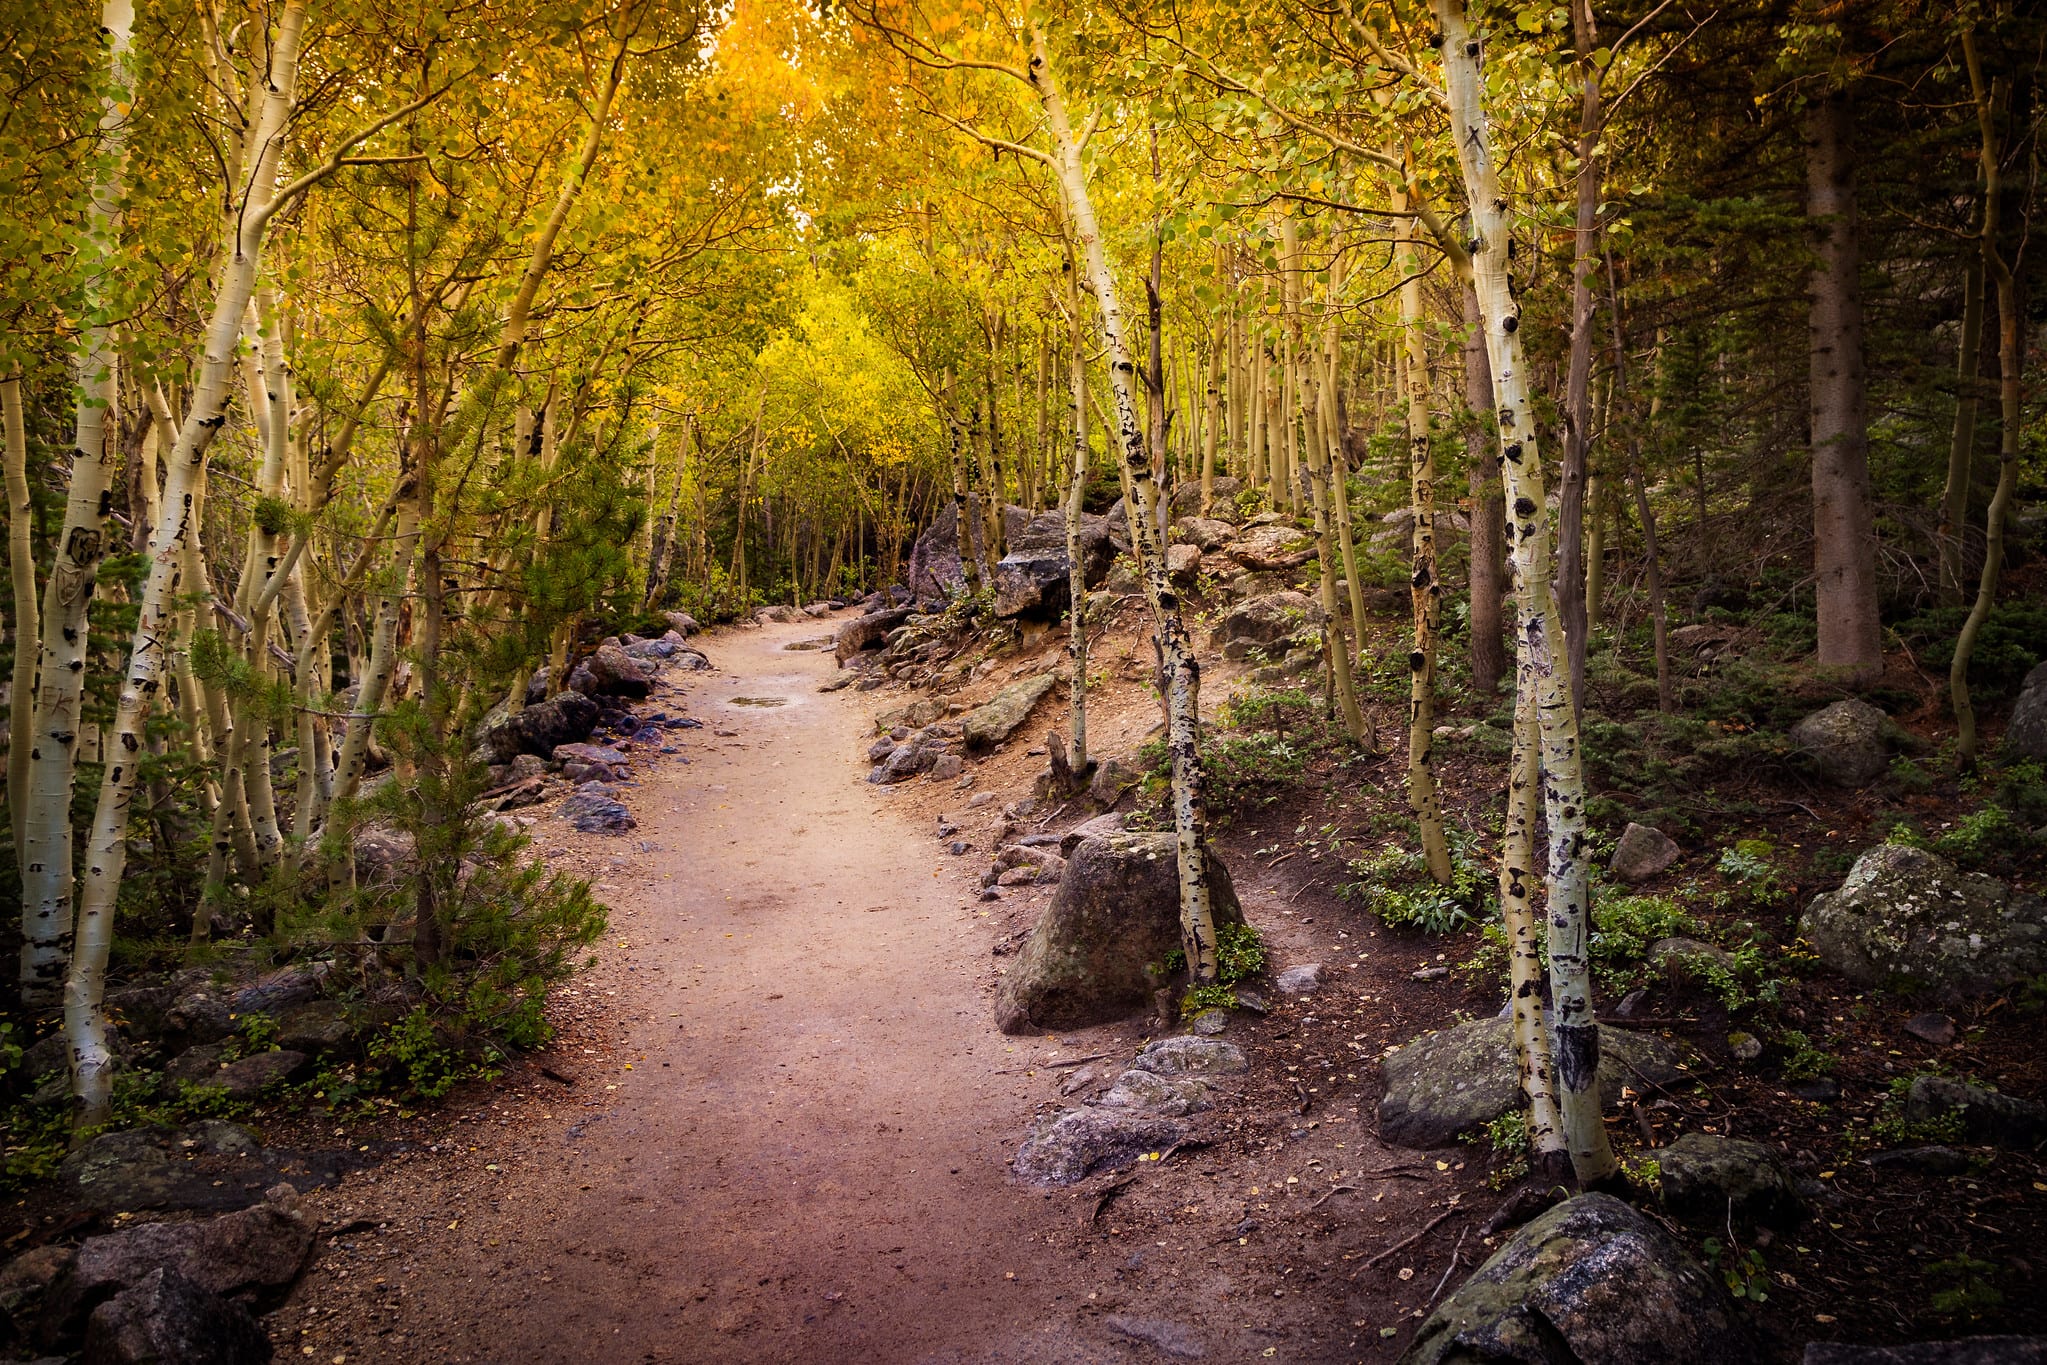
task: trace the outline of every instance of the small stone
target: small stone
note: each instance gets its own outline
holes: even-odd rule
[[[1804,1214],[1788,1168],[1780,1155],[1765,1144],[1704,1133],[1689,1133],[1655,1154],[1660,1170],[1660,1187],[1663,1204],[1676,1215],[1713,1227],[1730,1218],[1741,1222],[1791,1226]]]
[[[928,779],[932,781],[952,781],[960,777],[964,769],[964,762],[959,755],[952,753],[943,753],[935,760],[928,773]]]
[[[1937,1176],[1953,1176],[1963,1174],[1970,1170],[1973,1164],[1968,1154],[1952,1147],[1941,1145],[1924,1145],[1876,1153],[1867,1160],[1873,1168],[1899,1169]]]
[[[1941,1012],[1931,1011],[1915,1015],[1904,1024],[1905,1031],[1917,1039],[1936,1046],[1947,1046],[1956,1039],[1956,1025],[1951,1017]]]
[[[1448,977],[1450,970],[1447,965],[1435,964],[1418,969],[1410,974],[1410,978],[1417,981],[1431,981]]]
[[[1208,1108],[1208,1086],[1204,1081],[1191,1077],[1166,1078],[1145,1070],[1131,1069],[1122,1073],[1097,1103],[1106,1107],[1132,1109],[1174,1117],[1182,1116]]]
[[[1800,720],[1789,732],[1793,746],[1803,753],[1818,776],[1829,783],[1846,788],[1861,788],[1883,774],[1891,764],[1888,741],[1891,726],[1884,712],[1869,703],[1853,698],[1840,700]]]
[[[1178,1143],[1183,1129],[1166,1118],[1123,1109],[1093,1107],[1065,1112],[1044,1126],[1020,1150],[1013,1166],[1020,1177],[1042,1184],[1072,1184],[1101,1169],[1129,1165],[1141,1156]]]
[[[1207,1009],[1198,1014],[1190,1021],[1189,1028],[1194,1034],[1206,1037],[1218,1036],[1228,1029],[1228,1016],[1225,1011],[1218,1009]]]
[[[995,802],[999,797],[997,793],[984,791],[974,794],[968,801],[968,808],[973,809],[980,809]]]
[[[1260,1015],[1269,1013],[1271,1007],[1265,998],[1255,992],[1239,990],[1235,996],[1238,1007]]]
[[[999,891],[992,888],[982,889],[977,898],[983,902],[1000,902],[1003,898]]]
[[[1646,1012],[1648,993],[1645,989],[1636,989],[1627,993],[1617,1005],[1615,1009],[1616,1017],[1627,1019],[1637,1018]]]
[[[1323,983],[1324,965],[1317,962],[1296,965],[1283,970],[1274,980],[1274,985],[1280,993],[1288,995],[1308,995],[1314,993]]]
[[[1664,833],[1652,827],[1630,822],[1626,827],[1617,845],[1610,867],[1614,875],[1623,882],[1637,884],[1649,880],[1669,868],[1680,856],[1679,846]]]
[[[1197,1333],[1186,1325],[1161,1319],[1115,1314],[1102,1319],[1104,1328],[1113,1334],[1149,1345],[1167,1355],[1183,1359],[1202,1359],[1205,1355],[1205,1349]]]
[[[1727,1042],[1731,1054],[1738,1062],[1751,1063],[1761,1058],[1764,1046],[1761,1039],[1750,1033],[1743,1031],[1728,1033]]]
[[[1156,1040],[1142,1049],[1132,1064],[1133,1068],[1164,1076],[1233,1074],[1248,1070],[1248,1061],[1240,1048],[1231,1043],[1193,1036],[1176,1036]]]

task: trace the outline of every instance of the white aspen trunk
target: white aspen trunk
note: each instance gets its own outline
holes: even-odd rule
[[[1094,288],[1116,406],[1119,443],[1135,496],[1137,546],[1142,552],[1145,585],[1163,668],[1168,711],[1184,947],[1191,981],[1210,983],[1217,978],[1216,934],[1206,873],[1205,782],[1199,746],[1199,670],[1176,595],[1168,577],[1158,526],[1159,498],[1131,393],[1134,368],[1127,346],[1114,276],[1108,264],[1062,90],[1051,67],[1042,28],[1033,27],[1029,76],[1047,115],[1053,142],[1055,167],[1076,240]]]
[[[1556,1098],[1551,1053],[1543,1026],[1542,988],[1545,972],[1533,901],[1537,873],[1533,862],[1540,795],[1540,738],[1533,677],[1518,672],[1513,745],[1498,882],[1502,919],[1509,952],[1512,1041],[1527,1112],[1528,1138],[1540,1174],[1547,1180],[1560,1176],[1569,1162]]]
[[[1413,646],[1410,656],[1410,719],[1408,753],[1408,793],[1428,871],[1439,886],[1451,883],[1453,873],[1432,759],[1438,631],[1442,604],[1435,539],[1436,474],[1428,402],[1430,386],[1421,279],[1419,225],[1410,218],[1403,227],[1399,301],[1401,325],[1406,351],[1406,421],[1412,516],[1411,600],[1413,620]],[[1399,194],[1396,206],[1406,209],[1409,195]]]
[[[1319,436],[1318,404],[1312,381],[1314,366],[1300,365],[1295,374],[1300,425],[1315,438],[1307,441],[1307,463],[1318,572],[1319,600],[1325,617],[1322,631],[1324,658],[1348,736],[1356,743],[1366,743],[1367,730],[1356,693],[1351,664],[1351,647],[1337,593],[1326,450]],[[1285,310],[1291,350],[1298,355],[1303,350],[1302,300],[1297,226],[1291,216],[1282,222],[1282,241],[1285,258]],[[1327,404],[1328,394],[1325,388],[1320,402]]]
[[[1211,328],[1209,363],[1206,368],[1206,386],[1202,441],[1200,513],[1205,517],[1211,512],[1222,423],[1223,388],[1226,378],[1227,322],[1218,318]]]
[[[1444,37],[1440,48],[1452,134],[1471,210],[1473,280],[1487,339],[1512,528],[1512,554],[1520,607],[1519,645],[1535,699],[1542,745],[1543,789],[1549,836],[1547,944],[1553,1002],[1552,1046],[1562,1122],[1573,1167],[1581,1184],[1592,1186],[1618,1170],[1601,1117],[1597,1076],[1600,1045],[1588,966],[1589,912],[1585,790],[1569,672],[1555,657],[1562,633],[1550,580],[1549,528],[1516,300],[1510,280],[1511,206],[1493,161],[1483,94],[1481,44],[1468,25],[1463,0],[1432,0]]]
[[[224,423],[241,320],[259,275],[263,238],[276,189],[277,171],[295,94],[304,0],[292,0],[283,10],[270,61],[255,138],[259,153],[243,196],[247,208],[234,238],[209,326],[193,399],[170,455],[161,517],[150,538],[149,568],[110,739],[88,851],[75,952],[64,990],[65,1027],[73,1062],[73,1088],[84,1124],[102,1122],[111,1104],[112,1064],[104,1006],[104,974],[111,946],[115,901],[125,864],[127,828],[146,714],[161,686],[185,546],[200,530],[192,518],[197,479],[213,439]]]
[[[1081,521],[1090,454],[1086,416],[1088,394],[1081,295],[1075,270],[1068,266],[1068,308],[1071,331],[1069,374],[1072,446],[1071,473],[1065,503],[1070,600],[1068,653],[1072,672],[1069,768],[1076,774],[1086,774],[1090,766],[1086,711],[1088,652],[1086,621],[1087,592]]]
[[[88,613],[100,564],[107,553],[107,494],[114,467],[107,450],[118,394],[108,272],[120,229],[120,202],[125,194],[130,110],[135,75],[132,54],[133,0],[105,0],[100,20],[107,46],[98,130],[101,143],[76,267],[87,282],[87,310],[79,365],[73,460],[65,519],[44,593],[33,697],[16,696],[14,707],[32,706],[24,816],[19,839],[23,930],[19,983],[24,1005],[46,1004],[55,996],[71,953],[74,924],[73,838],[70,811],[88,648]]]
[[[1462,347],[1466,404],[1470,411],[1466,433],[1468,488],[1471,499],[1468,590],[1470,662],[1474,686],[1484,695],[1496,692],[1505,667],[1501,610],[1504,565],[1500,546],[1506,519],[1495,448],[1483,425],[1493,406],[1487,344],[1475,294],[1467,284],[1461,288],[1464,320],[1470,330]]]
[[[332,805],[340,805],[356,797],[367,758],[372,729],[380,713],[398,662],[397,620],[420,538],[420,516],[417,497],[410,495],[417,476],[409,469],[400,476],[404,490],[397,519],[393,562],[382,571],[372,607],[373,625],[370,656],[358,681],[356,700],[350,711],[340,752],[335,762]],[[560,691],[564,668],[557,664],[549,676],[550,693]]]
[[[1325,332],[1325,382],[1328,400],[1324,405],[1320,439],[1328,455],[1338,549],[1346,587],[1355,637],[1361,650],[1365,612],[1363,593],[1357,562],[1348,492],[1348,461],[1343,439],[1343,409],[1339,385],[1341,340],[1336,314],[1337,284],[1342,278],[1340,260],[1331,266],[1331,290]]]
[[[0,421],[4,421],[4,469],[9,531],[9,558],[13,608],[14,652],[10,681],[9,756],[7,791],[13,847],[18,864],[25,861],[24,833],[29,781],[35,671],[39,637],[35,569],[32,540],[33,506],[27,476],[27,443],[19,373],[0,380]]]

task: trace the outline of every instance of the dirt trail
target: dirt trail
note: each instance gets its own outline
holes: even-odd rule
[[[320,1358],[458,1361],[1047,1360],[1100,1358],[1071,1326],[1078,1283],[1047,1242],[1058,1209],[1010,1183],[1005,1162],[1030,1115],[1032,1094],[1002,1061],[1016,1042],[996,1033],[981,985],[988,951],[929,837],[861,781],[867,697],[814,690],[832,670],[831,653],[784,649],[821,631],[813,623],[720,633],[709,646],[720,673],[689,678],[688,765],[664,760],[629,799],[641,828],[622,840],[573,835],[551,818],[536,831],[543,848],[611,859],[599,892],[614,910],[603,966],[580,990],[600,995],[618,1032],[612,1048],[565,1048],[577,1085],[519,1098],[507,1132],[474,1131],[456,1165],[485,1169],[452,1191],[442,1162],[417,1163],[343,1199],[412,1238],[351,1272],[382,1277],[383,1322],[321,1342]],[[313,1274],[333,1290],[350,1273],[347,1256],[325,1258]]]

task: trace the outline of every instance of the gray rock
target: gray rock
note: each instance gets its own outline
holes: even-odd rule
[[[1917,1039],[1935,1046],[1946,1046],[1952,1043],[1957,1035],[1955,1021],[1948,1015],[1935,1011],[1918,1013],[1908,1019],[1904,1026],[1906,1032]]]
[[[1779,1153],[1764,1144],[1703,1133],[1688,1133],[1654,1155],[1660,1169],[1661,1197],[1666,1208],[1679,1217],[1705,1226],[1722,1227],[1731,1219],[1738,1223],[1790,1227],[1804,1215],[1791,1173]]]
[[[353,835],[353,851],[358,884],[368,886],[389,884],[411,874],[417,863],[415,840],[409,832],[375,825],[359,828]],[[173,1006],[172,1018],[174,1025],[180,1015],[189,1012],[182,998]],[[197,994],[212,995],[212,991],[202,991]]]
[[[867,780],[871,783],[885,785],[906,781],[931,769],[943,751],[942,745],[926,742],[921,736],[897,745],[870,773]]]
[[[308,1060],[305,1054],[290,1050],[280,1049],[253,1054],[240,1059],[217,1071],[209,1083],[222,1087],[230,1099],[253,1100],[271,1087],[288,1081],[305,1070]]]
[[[1003,1032],[1018,1033],[1037,1028],[1078,1028],[1149,1010],[1160,981],[1155,972],[1182,940],[1174,834],[1122,834],[1082,841],[1075,849],[1052,902],[1025,941],[1017,961],[997,992],[996,1019]],[[1206,861],[1216,923],[1242,923],[1242,914],[1226,868],[1211,850]]]
[[[1893,1346],[1867,1346],[1814,1342],[1806,1345],[1800,1365],[2047,1365],[2047,1336],[1975,1336],[1940,1342],[1924,1342]]]
[[[559,814],[580,832],[618,834],[637,828],[637,822],[625,806],[606,795],[593,791],[579,790],[563,800],[559,809]]]
[[[1323,984],[1324,966],[1320,963],[1306,963],[1290,967],[1279,973],[1274,979],[1275,988],[1283,995],[1311,995]]]
[[[897,746],[897,741],[887,736],[882,736],[874,741],[867,750],[867,758],[871,765],[885,761]]]
[[[951,753],[942,753],[937,756],[927,774],[930,781],[951,781],[957,779],[964,770],[964,761],[959,755]]]
[[[913,609],[908,607],[897,607],[871,612],[842,622],[837,629],[834,639],[834,654],[836,662],[843,666],[860,653],[880,646],[889,632],[906,621]]]
[[[1222,618],[1211,632],[1210,646],[1232,659],[1243,659],[1254,649],[1274,646],[1318,629],[1323,619],[1322,608],[1304,594],[1285,589],[1236,603]]]
[[[1125,815],[1113,812],[1094,817],[1076,826],[1060,837],[1059,850],[1062,855],[1070,857],[1072,852],[1085,838],[1103,838],[1124,832],[1127,819]]]
[[[545,758],[553,753],[557,746],[585,741],[594,729],[602,714],[598,705],[587,696],[575,691],[565,691],[553,697],[527,706],[514,720],[519,752]]]
[[[1923,1074],[1914,1079],[1908,1091],[1905,1106],[1906,1120],[1925,1124],[1959,1113],[1963,1137],[1968,1141],[2024,1149],[2047,1140],[2047,1106],[1944,1076]]]
[[[938,698],[920,698],[901,707],[877,714],[875,721],[876,733],[891,733],[899,728],[916,729],[944,719],[948,705]]]
[[[678,611],[664,612],[664,619],[672,630],[686,638],[701,631],[701,627],[695,618],[686,612]]]
[[[1420,1325],[1402,1365],[1474,1365],[1478,1362],[1518,1362],[1522,1365],[1746,1365],[1766,1358],[1719,1282],[1693,1260],[1653,1221],[1613,1196],[1594,1193],[1569,1199],[1523,1227]]]
[[[1191,517],[1175,523],[1171,528],[1172,538],[1176,541],[1191,544],[1203,552],[1220,548],[1236,535],[1236,528],[1228,522],[1211,518]]]
[[[948,501],[914,542],[906,572],[907,588],[914,602],[933,607],[945,603],[965,590],[956,510]],[[1015,539],[1034,518],[1033,511],[1012,504],[1003,508],[1003,533],[1005,542]],[[983,539],[982,520],[977,516],[968,518],[968,551],[979,557]]]
[[[33,1321],[46,1289],[69,1263],[73,1251],[67,1245],[47,1244],[24,1252],[8,1261],[0,1270],[0,1341],[5,1341],[7,1324],[12,1323],[17,1331],[25,1333]]]
[[[641,662],[632,658],[617,644],[604,644],[579,663],[571,673],[568,688],[589,696],[644,698],[650,690],[650,671]]]
[[[1868,1164],[1877,1169],[1900,1169],[1941,1177],[1952,1177],[1969,1171],[1974,1164],[1968,1153],[1945,1145],[1931,1144],[1878,1152],[1868,1158]]]
[[[1200,1359],[1205,1357],[1205,1349],[1198,1333],[1189,1326],[1169,1320],[1112,1313],[1102,1320],[1103,1327],[1114,1335],[1149,1345],[1167,1355],[1182,1359]]]
[[[1313,541],[1307,534],[1290,525],[1267,525],[1252,527],[1227,546],[1226,553],[1251,570],[1282,570],[1299,566],[1314,557]]]
[[[1105,811],[1109,811],[1119,804],[1126,793],[1138,784],[1142,775],[1130,764],[1121,758],[1113,756],[1099,760],[1089,781],[1088,793],[1090,801]]]
[[[577,783],[592,781],[615,781],[630,777],[632,769],[629,756],[609,747],[588,743],[558,745],[550,755],[562,768],[564,776]]]
[[[1201,511],[1202,502],[1202,487],[1198,478],[1177,484],[1169,500],[1168,509],[1173,516],[1182,517]],[[1234,500],[1243,487],[1241,480],[1233,476],[1217,475],[1210,484],[1210,510],[1225,509],[1234,517]]]
[[[2039,760],[2047,758],[2047,661],[2043,661],[2028,672],[2013,708],[2003,741],[2005,749],[2014,756]]]
[[[1041,1184],[1072,1184],[1101,1169],[1128,1165],[1141,1155],[1171,1146],[1183,1135],[1179,1125],[1166,1118],[1123,1109],[1093,1107],[1066,1112],[1045,1125],[1021,1147],[1013,1166],[1020,1177]]]
[[[1756,1062],[1763,1055],[1764,1047],[1762,1040],[1753,1034],[1745,1031],[1733,1031],[1728,1034],[1726,1040],[1730,1053],[1736,1061],[1744,1064]]]
[[[2047,972],[2047,900],[2014,892],[1992,878],[1962,871],[1933,852],[1886,843],[1861,855],[1839,890],[1814,898],[1800,920],[1799,933],[1811,943],[1824,964],[1859,985],[1934,991],[1938,996],[1959,998],[1990,992],[2016,980]]]
[[[1004,619],[1027,617],[1049,620],[1057,619],[1067,607],[1070,596],[1071,569],[1064,512],[1056,511],[1038,515],[1005,541],[1005,556],[996,564],[992,579],[995,588],[994,615]],[[1115,554],[1108,518],[1083,514],[1080,523],[1082,564],[1087,587],[1100,585]]]
[[[1166,1077],[1227,1075],[1240,1073],[1248,1070],[1248,1062],[1242,1050],[1234,1044],[1212,1039],[1182,1035],[1157,1039],[1143,1048],[1131,1064],[1133,1068]]]
[[[86,1327],[82,1365],[262,1365],[272,1359],[272,1347],[265,1332],[246,1308],[207,1291],[172,1268],[159,1268],[92,1311]]]
[[[289,1007],[278,1015],[278,1040],[281,1047],[293,1051],[316,1055],[327,1055],[344,1049],[352,1039],[353,1031],[347,1008],[342,1002],[330,1000],[313,1000]]]
[[[1841,787],[1863,787],[1885,772],[1890,765],[1889,720],[1878,707],[1853,698],[1840,700],[1798,721],[1789,733],[1793,745],[1804,754],[1817,774],[1824,780]]]
[[[311,1251],[317,1222],[299,1208],[297,1198],[281,1185],[279,1198],[207,1221],[145,1224],[86,1239],[48,1290],[40,1323],[41,1339],[51,1345],[75,1334],[95,1308],[123,1291],[143,1283],[154,1271],[169,1268],[211,1294],[272,1298],[295,1282]]]
[[[1675,936],[1656,940],[1651,944],[1644,958],[1651,965],[1668,970],[1675,967],[1697,972],[1701,967],[1710,966],[1731,969],[1734,963],[1732,954],[1712,944],[1691,937]]]
[[[1101,1105],[1175,1117],[1182,1116],[1208,1108],[1207,1083],[1195,1077],[1163,1077],[1147,1070],[1130,1069],[1118,1076],[1111,1089],[1096,1102]]]
[[[1631,822],[1626,827],[1618,843],[1610,866],[1615,876],[1623,882],[1637,884],[1651,879],[1671,866],[1680,856],[1679,846],[1665,834],[1654,828]]]
[[[987,749],[1003,742],[1027,720],[1031,712],[1056,683],[1055,674],[1047,672],[1010,683],[983,704],[962,717],[962,739],[969,750]]]
[[[1170,544],[1166,550],[1165,559],[1168,578],[1177,588],[1185,588],[1193,583],[1200,570],[1201,550],[1197,546],[1190,544]]]
[[[1381,1139],[1402,1146],[1424,1148],[1446,1145],[1521,1105],[1520,1081],[1513,1060],[1510,1020],[1499,1017],[1470,1021],[1417,1038],[1382,1061],[1386,1089],[1378,1110]],[[1602,1104],[1614,1104],[1623,1085],[1670,1084],[1683,1080],[1679,1064],[1683,1056],[1677,1045],[1656,1036],[1632,1033],[1608,1026],[1600,1028],[1601,1054],[1599,1077]]]

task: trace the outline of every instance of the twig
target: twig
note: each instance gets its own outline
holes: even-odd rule
[[[1105,1058],[1110,1054],[1099,1053],[1073,1059],[1046,1063],[1044,1069],[1058,1069],[1081,1065],[1088,1062]]]
[[[1295,856],[1300,850],[1290,850],[1282,854],[1267,865],[1268,870],[1276,867],[1287,860]]]
[[[1425,1306],[1432,1306],[1440,1295],[1457,1266],[1462,1244],[1469,1230],[1468,1228],[1461,1231],[1448,1266],[1442,1278],[1431,1295]]]
[[[1090,1226],[1099,1219],[1106,1207],[1122,1192],[1137,1181],[1138,1176],[1133,1173],[1120,1179],[1101,1190],[1098,1194],[1091,1212],[1085,1222],[1084,1226]]]
[[[1462,1208],[1453,1206],[1432,1220],[1420,1230],[1383,1250],[1367,1260],[1359,1268],[1359,1273],[1373,1267],[1419,1241],[1447,1220],[1466,1211]]]
[[[1362,1192],[1362,1187],[1344,1184],[1340,1184],[1333,1187],[1313,1204],[1309,1206],[1309,1212],[1317,1209],[1340,1193],[1351,1192]]]

